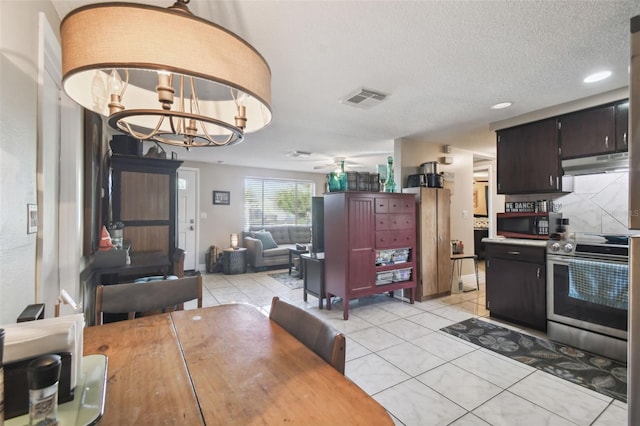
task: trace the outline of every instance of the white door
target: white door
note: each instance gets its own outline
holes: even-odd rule
[[[38,143],[38,225],[36,249],[36,300],[45,304],[47,318],[53,315],[54,308],[60,289],[59,262],[59,222],[60,160],[60,133],[61,111],[60,97],[61,89],[60,62],[60,48],[53,34],[47,21],[40,15],[40,53],[39,76],[40,80],[39,95],[39,105],[40,109]]]
[[[197,241],[198,229],[197,206],[197,198],[198,170],[189,168],[178,168],[178,247],[186,251],[184,267],[185,270],[193,270],[197,269]]]

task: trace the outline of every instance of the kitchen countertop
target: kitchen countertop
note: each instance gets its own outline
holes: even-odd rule
[[[520,238],[491,237],[486,237],[481,240],[484,243],[489,243],[506,244],[537,247],[545,248],[547,244],[547,240],[524,239]]]

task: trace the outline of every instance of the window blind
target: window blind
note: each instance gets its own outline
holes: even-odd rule
[[[261,226],[279,224],[311,225],[311,199],[314,192],[314,183],[309,181],[251,177],[246,177],[244,181],[244,229],[248,230],[251,225]]]

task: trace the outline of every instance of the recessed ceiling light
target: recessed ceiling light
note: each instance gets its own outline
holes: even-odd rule
[[[603,80],[611,76],[612,72],[607,70],[603,71],[592,74],[586,77],[583,81],[586,83],[591,83]]]
[[[491,105],[491,109],[502,109],[507,108],[513,105],[513,103],[511,102],[500,102],[502,103],[498,103],[492,106]]]

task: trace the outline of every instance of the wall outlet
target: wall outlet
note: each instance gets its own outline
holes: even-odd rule
[[[467,220],[469,217],[468,211],[467,210],[463,210],[462,213],[462,219]]]
[[[207,213],[205,212],[201,212],[200,214],[200,218],[203,219],[207,219]]]

